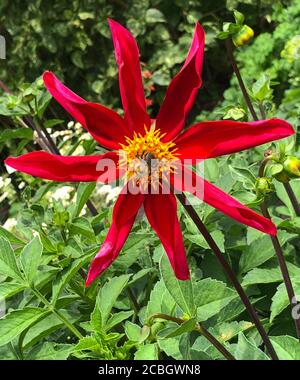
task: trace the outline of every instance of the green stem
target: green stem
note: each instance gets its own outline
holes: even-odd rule
[[[57,310],[51,304],[38,290],[31,287],[32,292],[34,293],[37,298],[41,300],[48,309],[50,311],[55,315],[56,315],[58,319],[60,319],[63,323],[78,339],[82,339],[84,337],[83,336],[75,326],[71,323]]]
[[[236,360],[232,354],[217,340],[214,336],[199,323],[196,323],[194,330],[198,332],[202,335],[228,360]],[[148,322],[149,324],[154,319],[158,319],[156,318],[172,321],[178,324],[179,325],[184,324],[185,320],[161,313],[156,313],[149,317]]]
[[[245,101],[250,112],[254,120],[257,121],[258,117],[256,113],[252,104],[251,100],[244,83],[239,69],[236,62],[233,52],[233,45],[231,40],[227,38],[226,42],[226,46],[229,59],[236,76],[238,80],[239,85],[243,94]]]

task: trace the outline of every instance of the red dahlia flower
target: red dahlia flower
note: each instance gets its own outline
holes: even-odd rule
[[[138,47],[134,38],[129,31],[113,20],[109,20],[119,72],[120,91],[124,110],[124,117],[101,105],[86,101],[74,93],[60,82],[53,73],[47,72],[43,74],[44,83],[51,94],[94,138],[100,145],[111,151],[103,155],[72,157],[58,156],[41,151],[25,154],[19,157],[6,159],[6,164],[23,172],[46,179],[58,181],[96,181],[103,172],[108,176],[107,181],[113,181],[123,175],[126,163],[128,181],[116,202],[113,212],[112,223],[107,236],[99,252],[92,262],[86,282],[87,286],[108,267],[117,257],[124,244],[133,225],[139,209],[143,206],[149,222],[161,240],[176,275],[178,279],[185,280],[189,278],[189,271],[180,227],[176,212],[177,208],[176,199],[173,193],[165,194],[160,193],[155,194],[142,191],[147,185],[152,176],[151,170],[145,177],[137,179],[138,169],[134,164],[135,160],[145,159],[147,163],[154,158],[163,165],[155,181],[161,185],[165,175],[169,174],[172,188],[189,191],[198,196],[193,185],[197,180],[204,188],[203,200],[213,207],[240,222],[268,234],[276,235],[276,228],[272,222],[243,205],[220,189],[195,174],[184,165],[184,160],[205,159],[232,153],[292,135],[294,131],[291,125],[281,119],[273,119],[254,122],[217,121],[199,122],[183,132],[186,117],[192,106],[198,90],[202,83],[201,76],[204,52],[204,32],[200,24],[196,24],[193,40],[187,57],[180,71],[170,83],[156,120],[151,120],[147,113],[140,68]],[[99,172],[96,168],[97,163],[108,158],[119,164],[119,170],[113,172],[106,168]],[[131,178],[135,178],[141,190],[135,194],[125,191]],[[179,166],[183,167],[185,181],[173,174]]]

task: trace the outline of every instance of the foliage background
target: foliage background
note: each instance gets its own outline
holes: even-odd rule
[[[155,116],[170,80],[176,73],[185,57],[196,20],[200,20],[206,30],[206,46],[203,84],[188,122],[206,119],[231,118],[242,120],[250,118],[226,56],[224,42],[215,38],[224,21],[232,21],[232,9],[236,8],[245,14],[247,23],[255,30],[254,42],[236,51],[236,57],[249,90],[259,78],[269,86],[262,101],[268,117],[277,116],[290,121],[297,130],[299,124],[300,100],[299,56],[300,52],[300,1],[262,1],[146,0],[26,1],[0,1],[0,32],[7,40],[7,59],[0,62],[1,84],[2,90],[10,89],[13,94],[2,93],[0,99],[1,198],[0,261],[0,299],[5,296],[7,315],[0,322],[0,357],[11,359],[105,358],[110,359],[147,358],[204,359],[221,358],[216,350],[188,326],[180,331],[170,322],[158,321],[150,327],[144,326],[148,316],[161,312],[173,315],[190,314],[193,304],[197,309],[197,318],[240,359],[268,359],[257,332],[206,243],[180,208],[182,227],[192,273],[194,299],[190,305],[183,304],[180,294],[186,299],[192,292],[191,287],[176,283],[165,259],[160,243],[144,220],[140,218],[119,258],[90,289],[84,289],[84,278],[89,261],[97,251],[106,234],[110,221],[111,207],[118,191],[107,186],[95,189],[92,184],[64,185],[42,181],[20,173],[8,174],[2,162],[8,156],[38,149],[39,138],[24,124],[30,119],[45,126],[63,154],[89,154],[100,150],[94,143],[46,93],[39,78],[44,70],[52,70],[70,87],[83,97],[107,105],[121,112],[116,67],[110,35],[106,20],[110,16],[128,27],[136,37],[140,48],[146,95],[152,102],[148,111]],[[287,359],[300,359],[300,351],[276,259],[268,237],[238,224],[204,205],[198,205],[197,210],[235,270],[257,309],[280,357]],[[247,152],[206,161],[206,177],[239,199],[255,208],[256,195],[252,178],[257,175],[258,163],[267,147],[263,146]],[[270,199],[272,216],[277,225],[295,287],[300,295],[299,240],[300,224],[280,183],[274,180],[276,192]],[[80,330],[84,338],[78,339],[52,308]],[[90,196],[100,214],[93,218],[84,204]],[[299,140],[291,139],[286,144],[286,150],[299,155]],[[292,186],[300,199],[299,180],[292,180]],[[16,263],[6,262],[14,250]],[[26,259],[32,255],[31,268]]]

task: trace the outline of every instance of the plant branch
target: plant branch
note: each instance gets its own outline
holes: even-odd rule
[[[71,323],[57,310],[51,304],[38,290],[31,287],[31,289],[32,291],[39,300],[44,303],[44,304],[48,309],[50,311],[57,316],[57,318],[61,320],[61,321],[78,339],[82,339],[84,337],[83,336],[77,328]]]
[[[197,227],[199,231],[203,236],[214,253],[226,274],[235,288],[247,310],[252,320],[261,336],[264,343],[269,352],[272,359],[274,360],[278,360],[278,357],[270,340],[256,312],[244,290],[240,284],[235,274],[230,266],[227,262],[219,248],[209,232],[193,207],[189,203],[185,195],[183,193],[179,194],[175,194]]]
[[[239,85],[243,94],[245,101],[250,112],[254,120],[257,121],[258,117],[255,111],[248,93],[244,83],[235,59],[233,52],[233,45],[231,40],[226,38],[226,42],[225,40],[228,56],[231,64],[236,76],[238,80]]]
[[[204,336],[225,358],[229,360],[236,360],[232,354],[217,340],[214,336],[199,323],[196,323],[194,330],[198,332]],[[155,313],[147,320],[150,321],[157,318],[172,321],[178,324],[179,325],[184,324],[185,320],[161,313]]]

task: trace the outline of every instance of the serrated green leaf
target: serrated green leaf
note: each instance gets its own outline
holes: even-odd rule
[[[26,285],[21,285],[18,283],[9,282],[5,282],[0,284],[0,303],[1,301],[1,300],[6,299],[22,291],[26,288]]]
[[[234,355],[237,360],[270,360],[268,356],[251,342],[247,339],[243,333],[239,333],[238,344],[236,345]]]
[[[76,197],[76,201],[74,209],[72,213],[72,217],[78,217],[84,206],[88,200],[94,190],[96,186],[96,182],[92,182],[88,183],[80,183],[77,190]]]
[[[232,289],[228,288],[223,282],[215,280],[210,278],[206,278],[194,284],[194,298],[195,304],[197,308],[197,315],[198,321],[204,321],[219,313],[230,301],[237,297],[236,292]]]
[[[107,282],[103,286],[98,293],[94,311],[93,312],[91,318],[91,323],[96,332],[106,328],[105,327],[112,309],[117,299],[126,286],[129,280],[130,275],[120,275],[122,276],[112,278]]]
[[[290,304],[286,288],[284,282],[277,287],[277,288],[276,292],[272,298],[271,311],[270,321],[272,322],[277,315],[278,315]],[[292,277],[291,279],[294,289],[295,294],[298,295],[300,294],[300,281],[298,277],[294,278]]]
[[[192,284],[190,280],[185,281],[177,280],[166,255],[163,255],[160,262],[160,269],[163,280],[167,289],[176,302],[182,310],[182,311],[186,313],[190,316],[194,316],[196,310],[195,308],[195,304],[193,296],[193,291]]]
[[[36,236],[24,247],[20,255],[20,261],[25,275],[30,285],[32,283],[37,273],[37,270],[40,263],[43,249],[42,243],[41,242],[39,236]]]
[[[270,337],[270,339],[277,354],[280,360],[300,360],[300,349],[299,340],[293,337],[285,335],[286,336],[278,336]]]
[[[6,276],[8,276],[20,282],[24,282],[23,281],[22,275],[18,267],[16,259],[15,254],[10,244],[6,239],[2,238],[0,238],[0,274],[2,274]]]
[[[135,352],[134,359],[137,360],[158,360],[158,348],[157,343],[152,343],[154,344],[147,344],[139,347],[137,351]]]
[[[105,326],[104,330],[107,331],[111,330],[112,328],[130,317],[134,314],[134,311],[132,310],[128,311],[121,311],[117,313],[114,313],[108,320]]]
[[[0,329],[1,333],[0,338],[0,347],[10,342],[20,334],[26,329],[49,314],[49,312],[39,308],[23,308],[25,309],[16,310],[12,311],[4,316],[4,317],[0,319]]]

